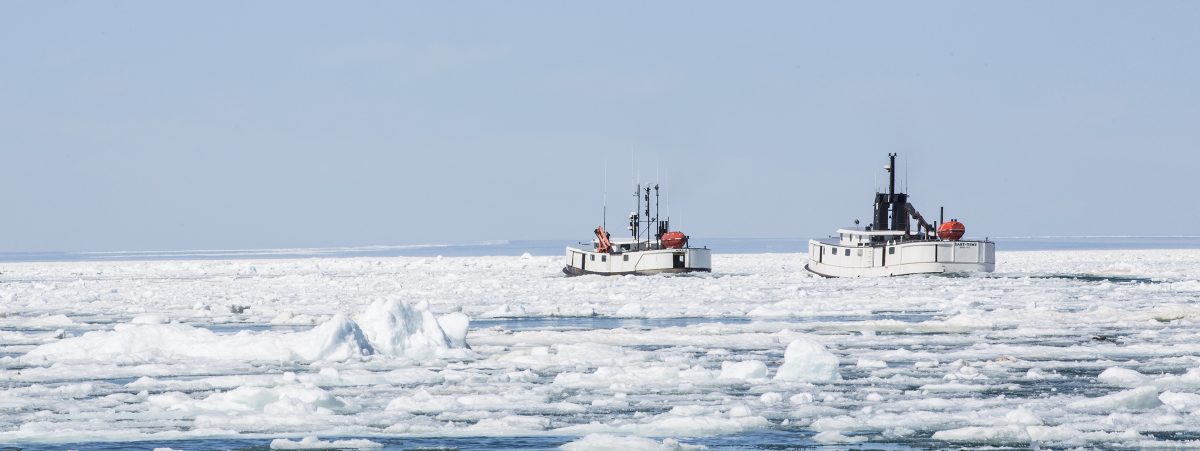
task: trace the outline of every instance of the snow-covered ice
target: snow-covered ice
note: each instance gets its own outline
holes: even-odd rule
[[[813,340],[802,338],[797,338],[790,342],[784,352],[784,361],[777,371],[775,379],[785,381],[822,382],[830,382],[841,378],[838,371],[839,359],[823,345]]]
[[[390,440],[450,440],[463,437],[539,437],[566,449],[691,449],[734,436],[812,444],[892,443],[922,446],[1195,447],[1200,435],[1200,250],[1000,251],[997,274],[957,277],[923,276],[883,279],[820,279],[804,273],[802,254],[715,255],[713,274],[639,277],[562,277],[560,257],[386,257],[246,260],[0,263],[0,445],[180,440],[251,439],[277,449],[386,447]]]
[[[619,436],[607,434],[589,434],[577,440],[565,444],[560,448],[566,451],[671,451],[702,450],[707,448],[701,445],[693,445],[681,444],[676,440],[668,438],[661,441],[657,441],[648,438],[633,436]]]

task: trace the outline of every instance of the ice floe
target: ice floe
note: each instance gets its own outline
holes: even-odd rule
[[[649,438],[633,436],[621,436],[609,434],[589,434],[576,440],[563,445],[560,448],[566,451],[682,451],[707,449],[703,446],[682,444],[676,440],[669,438],[658,441]]]
[[[308,436],[298,440],[276,439],[271,441],[270,445],[270,449],[289,450],[322,449],[374,449],[383,448],[383,444],[364,439],[332,440],[321,440],[314,436]]]
[[[921,276],[890,279],[818,279],[803,274],[803,255],[715,255],[713,274],[678,277],[560,277],[561,257],[397,258],[327,258],[298,260],[6,263],[0,269],[0,444],[114,442],[235,438],[284,446],[353,447],[353,439],[389,444],[392,437],[538,437],[576,447],[618,445],[624,449],[677,449],[729,434],[793,439],[803,444],[957,447],[1195,447],[1200,399],[1200,251],[1001,252],[997,275],[957,277]]]

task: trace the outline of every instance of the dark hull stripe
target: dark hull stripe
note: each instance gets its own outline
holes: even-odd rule
[[[901,274],[897,275],[893,274],[876,276],[874,277],[898,277],[918,275],[943,274],[947,274],[952,272],[948,271],[944,266],[942,271],[918,272]],[[824,274],[811,269],[807,263],[804,268],[807,271],[824,278],[849,278],[849,276],[836,276]]]
[[[582,270],[578,268],[570,266],[565,266],[562,271],[569,276],[594,275],[648,275],[670,273],[705,272],[711,272],[710,268],[668,268],[656,270],[633,271],[621,272],[597,272]]]
[[[821,277],[828,278],[836,278],[836,276],[832,276],[824,274],[823,274],[812,269],[806,264],[804,267],[804,269],[812,273]]]

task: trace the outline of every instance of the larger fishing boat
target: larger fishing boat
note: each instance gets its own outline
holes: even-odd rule
[[[940,215],[937,227],[928,223],[908,200],[908,194],[895,191],[895,153],[889,153],[889,164],[885,167],[889,177],[888,192],[875,194],[873,223],[865,227],[840,228],[836,237],[809,240],[809,260],[805,268],[818,275],[828,277],[866,277],[937,273],[990,272],[995,269],[995,244],[988,240],[962,240],[966,227],[955,219],[943,221],[945,215]]]
[[[636,208],[629,216],[629,227],[632,238],[627,240],[611,240],[611,234],[602,226],[596,228],[590,249],[567,247],[564,273],[573,276],[589,274],[604,275],[643,275],[665,273],[706,272],[711,271],[711,249],[690,247],[689,237],[681,232],[670,230],[670,219],[658,220],[659,185],[642,187],[639,183],[635,189]],[[651,216],[650,194],[653,189],[655,197],[655,215]],[[639,213],[644,202],[644,215]]]

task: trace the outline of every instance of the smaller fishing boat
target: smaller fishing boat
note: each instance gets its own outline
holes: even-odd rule
[[[635,189],[636,208],[629,216],[629,228],[632,238],[627,240],[612,240],[609,232],[602,226],[596,228],[590,249],[566,247],[566,265],[563,269],[564,273],[571,276],[591,274],[602,275],[644,275],[666,273],[711,272],[711,250],[705,247],[699,248],[691,247],[689,237],[680,231],[671,230],[669,218],[660,220],[658,215],[659,185],[642,187],[639,183]],[[651,216],[650,194],[653,190],[655,215]]]
[[[964,240],[965,225],[957,220],[945,221],[940,216],[937,226],[930,225],[908,200],[908,194],[895,190],[895,153],[889,153],[889,163],[885,168],[889,175],[888,193],[875,193],[873,223],[865,227],[854,227],[838,229],[838,236],[825,239],[814,239],[809,241],[809,260],[804,269],[818,275],[828,277],[868,277],[939,273],[992,272],[995,267],[995,243],[988,240]]]

